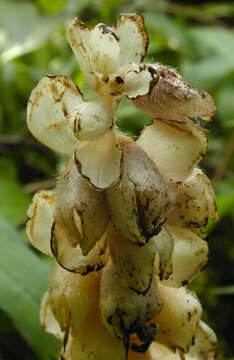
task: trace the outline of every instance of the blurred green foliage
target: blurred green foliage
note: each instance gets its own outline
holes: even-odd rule
[[[37,142],[28,132],[25,123],[27,101],[32,89],[43,74],[67,74],[74,79],[88,98],[92,97],[65,38],[66,24],[75,16],[91,25],[101,22],[111,25],[120,12],[138,12],[143,13],[150,40],[146,62],[159,62],[176,68],[188,82],[211,93],[217,103],[217,113],[214,123],[209,126],[209,149],[201,165],[212,180],[216,191],[220,220],[217,224],[210,222],[207,227],[210,250],[210,260],[206,268],[191,286],[198,294],[204,306],[204,318],[215,330],[219,339],[219,352],[218,359],[234,359],[233,334],[234,316],[233,312],[234,284],[233,268],[234,252],[233,232],[234,228],[234,30],[234,5],[232,1],[227,2],[147,0],[52,0],[26,0],[20,1],[0,0],[0,178],[0,285],[1,289],[0,306],[0,360],[25,359],[39,359],[44,360],[55,359],[58,351],[58,343],[42,330],[39,323],[39,306],[42,295],[47,286],[47,280],[51,265],[26,242],[23,229],[26,221],[26,210],[31,200],[32,194],[39,189],[53,186],[57,170],[64,160]],[[117,123],[121,130],[136,138],[143,127],[150,119],[135,108],[127,101],[123,101],[117,113]]]

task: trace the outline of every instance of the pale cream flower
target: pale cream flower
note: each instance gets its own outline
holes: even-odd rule
[[[115,73],[123,66],[132,63],[141,63],[148,47],[148,36],[144,24],[143,16],[135,14],[121,14],[116,21],[112,28],[102,23],[98,24],[91,30],[82,22],[77,19],[74,20],[67,30],[67,37],[69,42],[78,61],[80,67],[91,89],[102,96],[111,95],[110,82],[110,78],[115,78]],[[116,78],[117,84],[121,79]]]
[[[29,100],[27,112],[27,121],[28,127],[34,136],[41,142],[56,151],[70,155],[76,150],[76,158],[83,170],[83,174],[87,176],[94,185],[101,188],[109,185],[113,182],[117,181],[120,175],[120,169],[121,151],[116,147],[115,136],[113,130],[113,116],[99,103],[84,100],[79,90],[73,81],[66,76],[62,75],[52,76],[47,75],[42,77],[39,83],[33,91]],[[92,163],[90,165],[90,159],[92,159]],[[102,162],[98,159],[101,158]]]

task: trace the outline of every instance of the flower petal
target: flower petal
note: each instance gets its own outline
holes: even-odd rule
[[[113,336],[109,332],[106,328],[103,323],[100,315],[99,304],[99,291],[94,291],[96,292],[90,293],[90,297],[95,299],[93,306],[89,309],[89,313],[87,319],[76,333],[71,343],[71,351],[72,359],[87,360],[98,360],[96,359],[105,360],[125,360],[125,349],[122,342],[118,339]],[[96,285],[97,290],[99,290],[99,281],[95,281],[98,282],[98,286]]]
[[[214,220],[218,220],[218,217],[216,209],[216,204],[214,192],[211,184],[209,180],[205,174],[200,169],[196,168],[188,178],[183,182],[172,184],[172,189],[174,190],[176,198],[172,208],[167,216],[167,222],[173,225],[192,228],[197,227],[202,227],[207,224],[208,218],[212,218]]]
[[[161,312],[152,320],[159,325],[160,332],[159,330],[155,340],[168,346],[173,347],[178,347],[182,349],[186,352],[189,350],[189,347],[192,343],[197,330],[198,321],[200,320],[202,309],[200,304],[195,296],[183,287],[177,289],[161,285],[163,284],[158,284],[160,294],[162,297],[164,304]]]
[[[75,18],[72,23],[68,26],[67,31],[67,38],[70,45],[78,62],[82,72],[83,72],[89,85],[94,90],[96,86],[96,76],[93,72],[90,62],[89,55],[88,56],[89,50],[89,43],[90,31],[86,25],[82,22]]]
[[[148,290],[150,286],[152,280],[154,269],[154,261],[156,250],[157,249],[156,244],[155,237],[149,240],[147,244],[142,247],[139,247],[132,243],[122,236],[120,232],[117,231],[117,229],[113,229],[109,234],[109,241],[110,255],[112,259],[113,263],[118,270],[122,281],[124,285],[132,289],[138,293],[145,294]]]
[[[91,66],[94,71],[98,73],[103,75],[102,81],[108,80],[110,74],[116,71],[118,67],[119,63],[120,49],[119,43],[119,39],[115,33],[112,28],[109,27],[104,24],[100,23],[95,26],[90,32],[89,43],[89,57]]]
[[[155,341],[153,341],[147,352],[143,354],[137,354],[131,351],[129,353],[128,360],[185,360],[189,359],[187,357],[188,355],[183,353],[180,349],[172,349],[169,347],[159,343]],[[197,359],[196,357],[196,360],[206,360],[204,359]],[[215,360],[213,359],[208,359],[211,360]],[[66,360],[68,359],[63,359]]]
[[[127,349],[129,344],[128,342],[130,334],[137,333],[140,339],[139,333],[141,329],[147,329],[147,322],[155,316],[162,309],[162,302],[159,295],[155,277],[153,277],[149,291],[145,295],[136,293],[135,291],[126,286],[122,283],[118,269],[115,267],[110,258],[110,260],[105,267],[102,272],[100,295],[100,306],[102,321],[111,334],[119,339],[122,339]]]
[[[52,255],[50,245],[51,230],[54,219],[55,201],[55,190],[41,190],[35,194],[33,198],[32,203],[29,207],[27,213],[28,219],[26,227],[26,232],[32,245],[38,250],[47,255]]]
[[[158,254],[158,258],[156,258],[155,267],[157,270],[158,268],[157,273],[159,273],[159,277],[162,281],[162,279],[166,279],[170,276],[173,271],[172,258],[174,247],[174,242],[173,238],[170,233],[170,231],[169,233],[164,225],[162,229],[159,234],[153,237],[154,240],[156,245]]]
[[[73,133],[73,123],[72,119],[73,113],[76,109],[83,101],[81,94],[73,81],[69,77],[61,75],[54,76],[44,75],[32,92],[28,103],[27,114],[27,124],[29,129],[38,140],[50,148],[61,153],[70,154],[78,142]]]
[[[131,64],[125,65],[118,69],[118,71],[111,75],[109,85],[111,89],[111,95],[117,96],[122,95],[126,96],[131,100],[136,98],[136,97],[144,95],[149,92],[152,85],[156,80],[153,73],[152,75],[148,68],[146,68],[144,64],[138,65],[140,64],[132,63]]]
[[[88,254],[87,256],[83,256],[81,249],[79,245],[72,247],[71,244],[72,240],[70,239],[71,235],[65,226],[61,222],[56,221],[53,225],[51,233],[51,245],[52,251],[58,263],[65,269],[71,272],[78,273],[82,275],[86,275],[90,272],[100,270],[105,264],[108,258],[108,252],[106,249],[106,234],[100,239]]]
[[[207,242],[200,238],[193,232],[187,229],[173,226],[166,224],[165,227],[171,236],[174,242],[174,250],[172,255],[172,259],[173,271],[167,280],[163,280],[163,284],[174,287],[179,287],[186,284],[194,279],[198,275],[201,270],[206,264],[208,260],[208,246]]]
[[[174,121],[155,120],[151,125],[145,127],[137,142],[148,155],[155,163],[160,173],[167,182],[171,180],[176,181],[181,181],[188,177],[194,168],[199,162],[206,151],[207,139],[205,130],[191,121],[188,121],[181,123]]]
[[[120,14],[113,27],[114,30],[118,36],[120,40],[120,47],[121,51],[120,58],[120,65],[128,64],[129,63],[134,62],[138,63],[142,61],[145,54],[147,50],[148,44],[148,36],[145,27],[143,18],[140,14],[134,13],[132,14]]]
[[[106,231],[109,223],[109,218],[106,210],[105,195],[103,191],[98,191],[89,186],[88,182],[80,173],[76,165],[73,156],[68,163],[64,173],[57,186],[57,190],[56,207],[54,219],[60,221],[70,234],[68,240],[71,240],[71,246],[79,245],[82,251],[83,255],[87,255],[103,235]]]
[[[137,354],[134,352],[130,351],[129,354],[128,360],[183,360],[185,359],[184,354],[180,355],[181,351],[178,349],[175,350],[168,347],[162,344],[153,341],[149,348],[149,349],[146,353],[142,354]]]
[[[150,87],[149,92],[142,96],[137,97],[134,101],[135,105],[150,115],[154,118],[173,119],[179,121],[189,118],[199,118],[205,121],[211,121],[215,114],[216,108],[212,97],[204,91],[193,88],[187,83],[184,80],[176,71],[160,64],[145,64],[146,68],[148,67],[150,71],[158,80]]]
[[[93,186],[100,189],[104,189],[115,183],[119,180],[121,172],[121,162],[122,152],[116,144],[113,130],[106,131],[106,133],[95,140],[88,142],[83,142],[79,144],[75,151],[75,160],[80,172],[83,176],[87,177]]]
[[[49,292],[47,291],[44,295],[41,302],[40,317],[40,321],[42,325],[45,330],[46,331],[53,334],[54,335],[62,341],[64,337],[64,333],[62,332],[56,319],[51,309],[49,300]]]
[[[126,360],[125,349],[122,342],[111,335],[107,330],[102,323],[101,318],[98,322],[95,318],[90,317],[87,324],[82,328],[77,337],[73,339],[71,347],[71,359],[88,360],[98,360],[96,359],[105,360]]]
[[[49,286],[49,300],[51,309],[60,326],[61,330],[68,333],[71,331],[75,335],[87,321],[91,310],[97,307],[99,283],[99,280],[95,273],[91,273],[87,276],[82,276],[78,274],[75,274],[63,269],[62,267],[56,264],[52,273]]]
[[[200,321],[197,330],[194,341],[194,343],[190,348],[188,355],[185,356],[186,360],[201,360],[205,359],[208,360],[213,360],[216,358],[216,354],[217,340],[216,336],[212,329],[209,328],[204,322]]]
[[[160,231],[161,226],[164,221],[168,203],[167,192],[167,187],[154,164],[143,150],[133,142],[125,144],[123,148],[122,174],[120,182],[114,186],[110,187],[107,191],[107,198],[110,210],[111,217],[114,224],[121,232],[124,237],[130,241],[139,245],[144,244],[156,233]]]

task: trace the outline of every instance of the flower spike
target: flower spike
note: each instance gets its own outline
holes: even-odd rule
[[[75,56],[91,90],[98,95],[97,101],[89,101],[84,98],[74,82],[65,75],[44,75],[29,98],[27,117],[28,127],[35,137],[50,148],[68,156],[67,163],[60,173],[55,189],[41,191],[35,194],[28,212],[27,233],[32,245],[41,252],[54,257],[56,261],[49,285],[41,305],[41,321],[44,328],[59,338],[63,344],[61,360],[214,360],[216,352],[216,337],[212,330],[201,321],[202,308],[198,299],[186,287],[199,273],[208,261],[208,246],[200,229],[207,224],[208,217],[217,220],[215,197],[209,178],[197,167],[207,148],[207,130],[202,127],[203,121],[210,122],[215,114],[215,105],[210,95],[189,85],[175,70],[160,64],[142,64],[149,42],[142,15],[135,14],[121,14],[112,27],[99,23],[91,29],[77,18],[68,26],[67,37]],[[115,112],[123,96],[152,117],[152,124],[145,126],[136,142],[120,133],[115,126]]]

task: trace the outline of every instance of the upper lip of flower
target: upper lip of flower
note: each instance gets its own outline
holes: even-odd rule
[[[144,21],[141,15],[135,13],[133,14],[121,14],[115,23],[112,28],[101,23],[97,24],[93,29],[89,29],[87,25],[75,18],[67,30],[67,37],[73,51],[78,61],[80,67],[85,76],[90,87],[95,91],[100,93],[100,88],[108,82],[110,75],[116,72],[121,66],[131,63],[137,63],[141,62],[147,50],[148,44],[148,36],[144,26]]]

